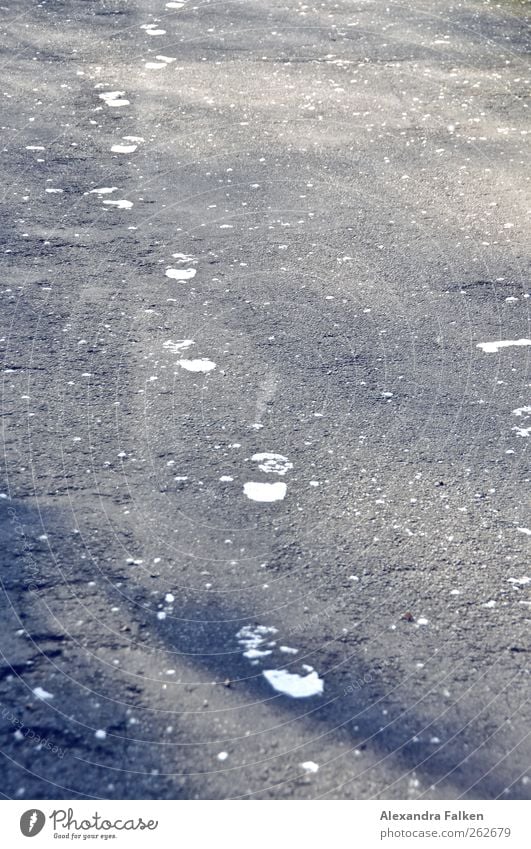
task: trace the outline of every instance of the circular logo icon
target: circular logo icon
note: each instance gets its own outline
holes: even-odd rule
[[[20,829],[23,835],[27,837],[33,837],[40,833],[45,824],[46,818],[44,813],[37,809],[30,809],[22,814],[20,821]]]

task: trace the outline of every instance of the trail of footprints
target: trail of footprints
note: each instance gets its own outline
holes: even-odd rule
[[[262,669],[262,676],[276,692],[294,698],[305,698],[323,694],[323,681],[312,667],[305,664],[300,665],[303,674],[289,671],[280,663],[273,667]],[[299,649],[279,644],[273,638],[278,632],[274,627],[259,625],[246,625],[235,635],[246,659],[254,666],[267,662],[276,654],[295,656]],[[165,341],[162,346],[167,352],[178,357],[176,365],[185,372],[206,374],[216,369],[216,363],[206,357],[192,358],[185,355],[196,343],[192,338]],[[287,493],[287,483],[283,480],[248,480],[243,485],[243,495],[251,501],[265,504],[284,500]],[[251,462],[256,463],[258,471],[267,476],[286,477],[294,466],[285,455],[271,452],[259,452],[251,456]],[[165,269],[165,276],[170,280],[181,284],[193,280],[197,273],[197,258],[183,253],[173,253],[173,264]],[[87,191],[86,195],[95,195],[105,208],[127,211],[133,209],[133,202],[124,198],[107,198],[120,190],[115,186],[105,186]],[[98,97],[109,110],[125,109],[131,105],[124,90],[105,90],[98,93]],[[110,147],[111,154],[123,155],[133,154],[144,141],[142,136],[125,135]],[[477,347],[485,353],[497,353],[506,347],[523,347],[531,345],[531,339],[520,339],[478,343]],[[527,426],[531,413],[531,406],[523,406],[512,411],[522,422],[512,428],[518,437],[529,437],[531,428]],[[177,59],[157,53],[155,59],[144,62],[145,69],[155,71],[169,68]],[[141,29],[151,38],[165,35],[166,31],[156,23],[142,24]],[[186,2],[166,2],[166,10],[178,10],[186,6]],[[44,151],[42,146],[26,146],[28,151]],[[62,188],[46,188],[48,193],[62,193]],[[232,483],[233,476],[224,475],[219,480]],[[50,693],[35,693],[40,698],[52,698]],[[520,532],[531,533],[527,528],[518,528]],[[312,762],[308,762],[308,769],[316,767]],[[101,83],[96,85],[96,90],[105,87]]]

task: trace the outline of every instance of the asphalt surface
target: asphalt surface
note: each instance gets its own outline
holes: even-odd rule
[[[4,0],[1,12],[2,274],[0,282],[4,480],[0,502],[1,563],[0,708],[2,792],[6,798],[280,798],[481,799],[529,797],[529,569],[528,550],[529,340],[527,278],[529,191],[529,3],[434,0],[346,0],[316,4],[270,0],[165,4],[164,0]],[[301,698],[277,691],[271,680],[303,689]],[[477,346],[499,340],[520,343],[491,350]]]

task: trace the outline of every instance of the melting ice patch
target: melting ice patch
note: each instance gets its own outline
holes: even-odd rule
[[[196,269],[191,268],[187,269],[182,269],[168,268],[165,273],[168,278],[172,279],[181,280],[185,280],[192,279],[196,274]]]
[[[273,635],[277,633],[277,629],[273,627],[263,626],[259,625],[255,626],[248,625],[243,627],[236,635],[238,642],[245,650],[242,655],[251,661],[272,654],[272,649],[263,646],[274,646],[275,642],[268,639]]]
[[[522,338],[517,340],[507,340],[479,343],[475,346],[487,353],[495,353],[504,348],[514,346],[518,347],[531,345],[531,339]]]
[[[184,369],[191,372],[208,372],[216,368],[216,364],[210,360],[203,358],[199,359],[194,359],[190,360],[186,359],[179,360],[177,364]]]
[[[185,350],[195,344],[193,340],[188,339],[186,340],[179,340],[175,341],[168,340],[163,343],[163,348],[168,349],[171,353],[178,354],[181,350]]]
[[[274,502],[284,499],[287,491],[287,487],[285,483],[281,482],[270,483],[254,482],[248,482],[244,484],[244,494],[251,500],[259,502]]]
[[[322,680],[314,670],[303,676],[296,673],[291,673],[281,669],[272,669],[270,670],[264,670],[262,673],[268,682],[276,691],[294,698],[305,698],[322,694],[324,685]]]
[[[266,452],[254,454],[251,458],[251,460],[259,463],[259,469],[266,473],[275,473],[273,474],[283,475],[293,468],[293,464],[283,455]]]

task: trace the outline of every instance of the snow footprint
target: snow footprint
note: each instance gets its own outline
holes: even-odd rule
[[[286,497],[287,487],[286,483],[279,481],[274,483],[250,481],[244,484],[244,494],[251,500],[259,502],[272,502],[282,500]],[[293,468],[293,464],[283,455],[270,452],[255,453],[251,458],[252,462],[257,462],[259,470],[267,474],[276,474],[282,476]]]
[[[277,692],[292,698],[306,698],[323,693],[324,683],[314,668],[306,664],[301,664],[303,674],[291,672],[282,667],[262,670],[262,675],[271,687]],[[274,627],[259,625],[246,625],[235,635],[239,644],[244,650],[242,655],[254,665],[259,665],[263,658],[271,656],[277,650],[284,653],[297,654],[297,649],[284,646],[277,647],[277,641],[270,638],[279,632]]]

